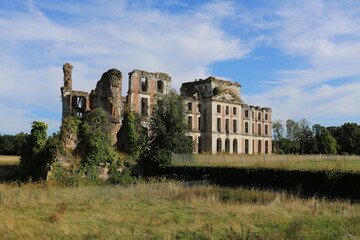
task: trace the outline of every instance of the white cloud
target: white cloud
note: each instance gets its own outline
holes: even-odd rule
[[[197,9],[189,9],[181,13],[175,14],[148,7],[141,7],[119,1],[91,1],[84,4],[68,1],[56,2],[40,1],[29,3],[26,11],[0,10],[0,31],[4,33],[0,35],[0,50],[6,58],[0,59],[0,102],[5,106],[11,105],[18,109],[32,108],[36,111],[47,111],[54,114],[54,119],[58,120],[61,111],[59,95],[62,82],[62,64],[69,61],[74,65],[73,76],[73,89],[89,91],[94,88],[101,75],[110,68],[117,68],[123,72],[123,93],[127,92],[127,73],[135,69],[168,72],[173,78],[173,87],[178,89],[183,82],[208,75],[207,65],[215,61],[243,57],[250,48],[239,40],[227,34],[220,26],[224,19],[232,16],[231,3],[219,1],[203,5]],[[16,114],[7,110],[6,115],[1,112],[4,125],[0,132],[10,132],[23,131],[29,127],[26,122],[32,117],[28,114]],[[5,119],[19,119],[15,128],[5,123]],[[24,124],[21,128],[21,118]],[[23,4],[21,0],[17,4]]]
[[[360,14],[359,16],[360,5],[358,1],[296,1],[284,2],[273,11],[262,16],[256,16],[253,20],[255,28],[271,30],[273,34],[266,39],[266,43],[276,47],[291,56],[302,57],[308,64],[308,68],[288,69],[279,70],[275,73],[278,78],[276,85],[272,84],[268,86],[268,90],[263,93],[246,96],[249,101],[263,104],[273,108],[275,118],[285,119],[290,118],[300,119],[306,117],[314,123],[332,124],[337,125],[347,121],[359,121],[360,117],[359,101],[360,83]],[[269,21],[269,15],[273,16]]]

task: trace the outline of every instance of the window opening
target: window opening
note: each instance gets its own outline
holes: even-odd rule
[[[228,154],[230,151],[230,140],[227,138],[225,141],[225,150]]]
[[[249,152],[249,140],[247,139],[245,139],[245,153],[248,154]]]
[[[222,150],[222,145],[221,147],[222,143],[220,138],[218,138],[217,141],[217,152],[221,152]]]
[[[163,81],[157,81],[157,92],[163,93],[164,84]]]
[[[141,116],[148,116],[148,99],[146,98],[141,98]]]
[[[233,153],[238,153],[238,144],[237,139],[234,139],[233,142]]]
[[[148,79],[146,77],[142,77],[141,80],[141,91],[146,92],[148,91]]]

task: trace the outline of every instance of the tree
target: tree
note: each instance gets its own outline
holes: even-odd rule
[[[46,143],[47,137],[47,132],[48,125],[43,122],[33,121],[32,126],[31,133],[27,140],[24,151],[21,156],[21,165],[23,172],[26,176],[31,176],[35,178],[40,178],[40,173],[41,167],[46,163],[46,159],[43,158],[42,151]]]
[[[124,132],[124,139],[122,139],[124,151],[128,154],[136,161],[138,161],[145,148],[147,141],[147,131],[141,125],[141,120],[140,116],[132,111],[127,111],[122,115],[124,116],[123,121],[122,127]]]
[[[341,152],[345,152],[351,154],[360,154],[360,126],[359,126],[355,123],[346,123],[339,127],[334,131],[333,129],[335,139],[337,140],[340,146],[340,150]]]
[[[283,137],[284,132],[284,128],[283,121],[281,120],[275,120],[272,125],[273,131],[273,135],[275,143],[275,151],[281,150],[280,149],[280,141]]]
[[[315,139],[314,139],[312,131],[310,127],[310,123],[305,119],[301,119],[299,123],[299,128],[298,137],[300,144],[301,155],[302,154],[310,154],[314,152],[315,150],[315,146],[314,148],[315,143]]]
[[[150,142],[150,161],[156,164],[166,164],[170,163],[171,153],[193,153],[193,140],[186,134],[190,131],[188,124],[185,119],[186,116],[185,107],[182,97],[172,90],[170,93],[159,98],[153,108],[153,113],[150,119],[150,128],[149,130],[150,134],[149,138]]]
[[[298,123],[291,119],[288,119],[286,122],[286,127],[287,131],[286,132],[286,136],[290,143],[289,149],[289,153],[297,153],[300,147],[300,142],[298,141],[299,137],[300,128],[299,127],[299,123]]]
[[[81,142],[83,149],[84,157],[82,162],[84,165],[97,166],[103,163],[112,163],[116,161],[117,157],[115,153],[111,144],[110,133],[110,116],[103,111],[102,108],[96,108],[86,115],[86,117],[81,126]]]
[[[327,154],[337,154],[337,143],[334,137],[332,135],[331,137],[330,131],[326,128],[318,124],[317,124],[313,126],[313,130],[317,145],[318,153]]]

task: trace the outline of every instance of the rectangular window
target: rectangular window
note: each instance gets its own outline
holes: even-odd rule
[[[143,92],[147,92],[148,90],[148,79],[146,77],[142,77],[141,80],[141,91]]]
[[[245,153],[248,154],[249,152],[249,140],[247,139],[245,139]]]
[[[225,124],[226,133],[229,134],[229,119],[226,119]]]
[[[220,132],[221,132],[221,118],[217,118],[217,131]]]
[[[258,120],[261,121],[261,113],[258,113]]]
[[[201,153],[202,151],[202,137],[199,137],[198,140],[198,153]]]
[[[157,81],[157,90],[158,92],[163,93],[163,81]]]
[[[229,116],[229,106],[226,106],[226,112],[225,110],[227,116],[228,114]]]
[[[233,132],[236,133],[237,131],[237,120],[233,120]]]
[[[192,116],[188,116],[188,124],[190,129],[194,129],[193,128]]]
[[[148,116],[148,99],[146,98],[141,98],[141,116]]]
[[[252,124],[252,134],[254,134],[255,128],[255,126],[253,122]]]
[[[268,114],[265,114],[265,120],[268,120]]]
[[[201,119],[202,121],[201,117],[198,117],[198,130],[201,131],[202,130]]]
[[[198,111],[200,114],[201,110],[201,104],[199,102],[198,107]]]
[[[219,105],[217,105],[217,113],[221,113],[221,106]]]
[[[235,107],[233,107],[233,115],[237,115],[237,108]]]
[[[265,141],[265,152],[266,154],[269,153],[268,146],[269,148],[268,144],[269,146],[268,141]]]
[[[249,126],[249,123],[247,122],[245,122],[245,133],[248,133],[249,132],[249,128],[248,130]]]
[[[188,111],[192,111],[192,104],[190,101],[187,105],[187,109]]]
[[[266,123],[265,128],[265,135],[268,135],[268,125]]]
[[[248,110],[244,110],[245,119],[246,118],[250,117],[249,116],[249,111]]]
[[[258,152],[261,153],[261,148],[262,148],[261,144],[261,140],[258,140]]]
[[[258,135],[261,135],[261,124],[258,124]]]

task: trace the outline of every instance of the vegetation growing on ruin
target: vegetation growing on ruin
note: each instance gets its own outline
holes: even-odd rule
[[[141,156],[146,149],[147,141],[147,132],[145,128],[141,126],[141,117],[136,113],[132,111],[127,111],[123,113],[122,129],[123,128],[125,137],[121,140],[125,143],[124,151],[136,162],[138,162]]]
[[[100,108],[96,108],[87,114],[85,119],[82,124],[81,129],[81,145],[83,149],[83,154],[82,164],[85,165],[98,166],[101,164],[107,163],[111,164],[117,160],[117,157],[111,144],[110,133],[110,129],[109,127],[111,123],[108,115]]]
[[[185,114],[186,110],[180,95],[173,91],[156,100],[156,105],[155,103],[150,120],[149,139],[149,151],[146,157],[147,164],[152,164],[156,165],[169,164],[171,159],[171,153],[193,153],[193,140],[186,135],[190,130],[188,124],[185,120]]]

